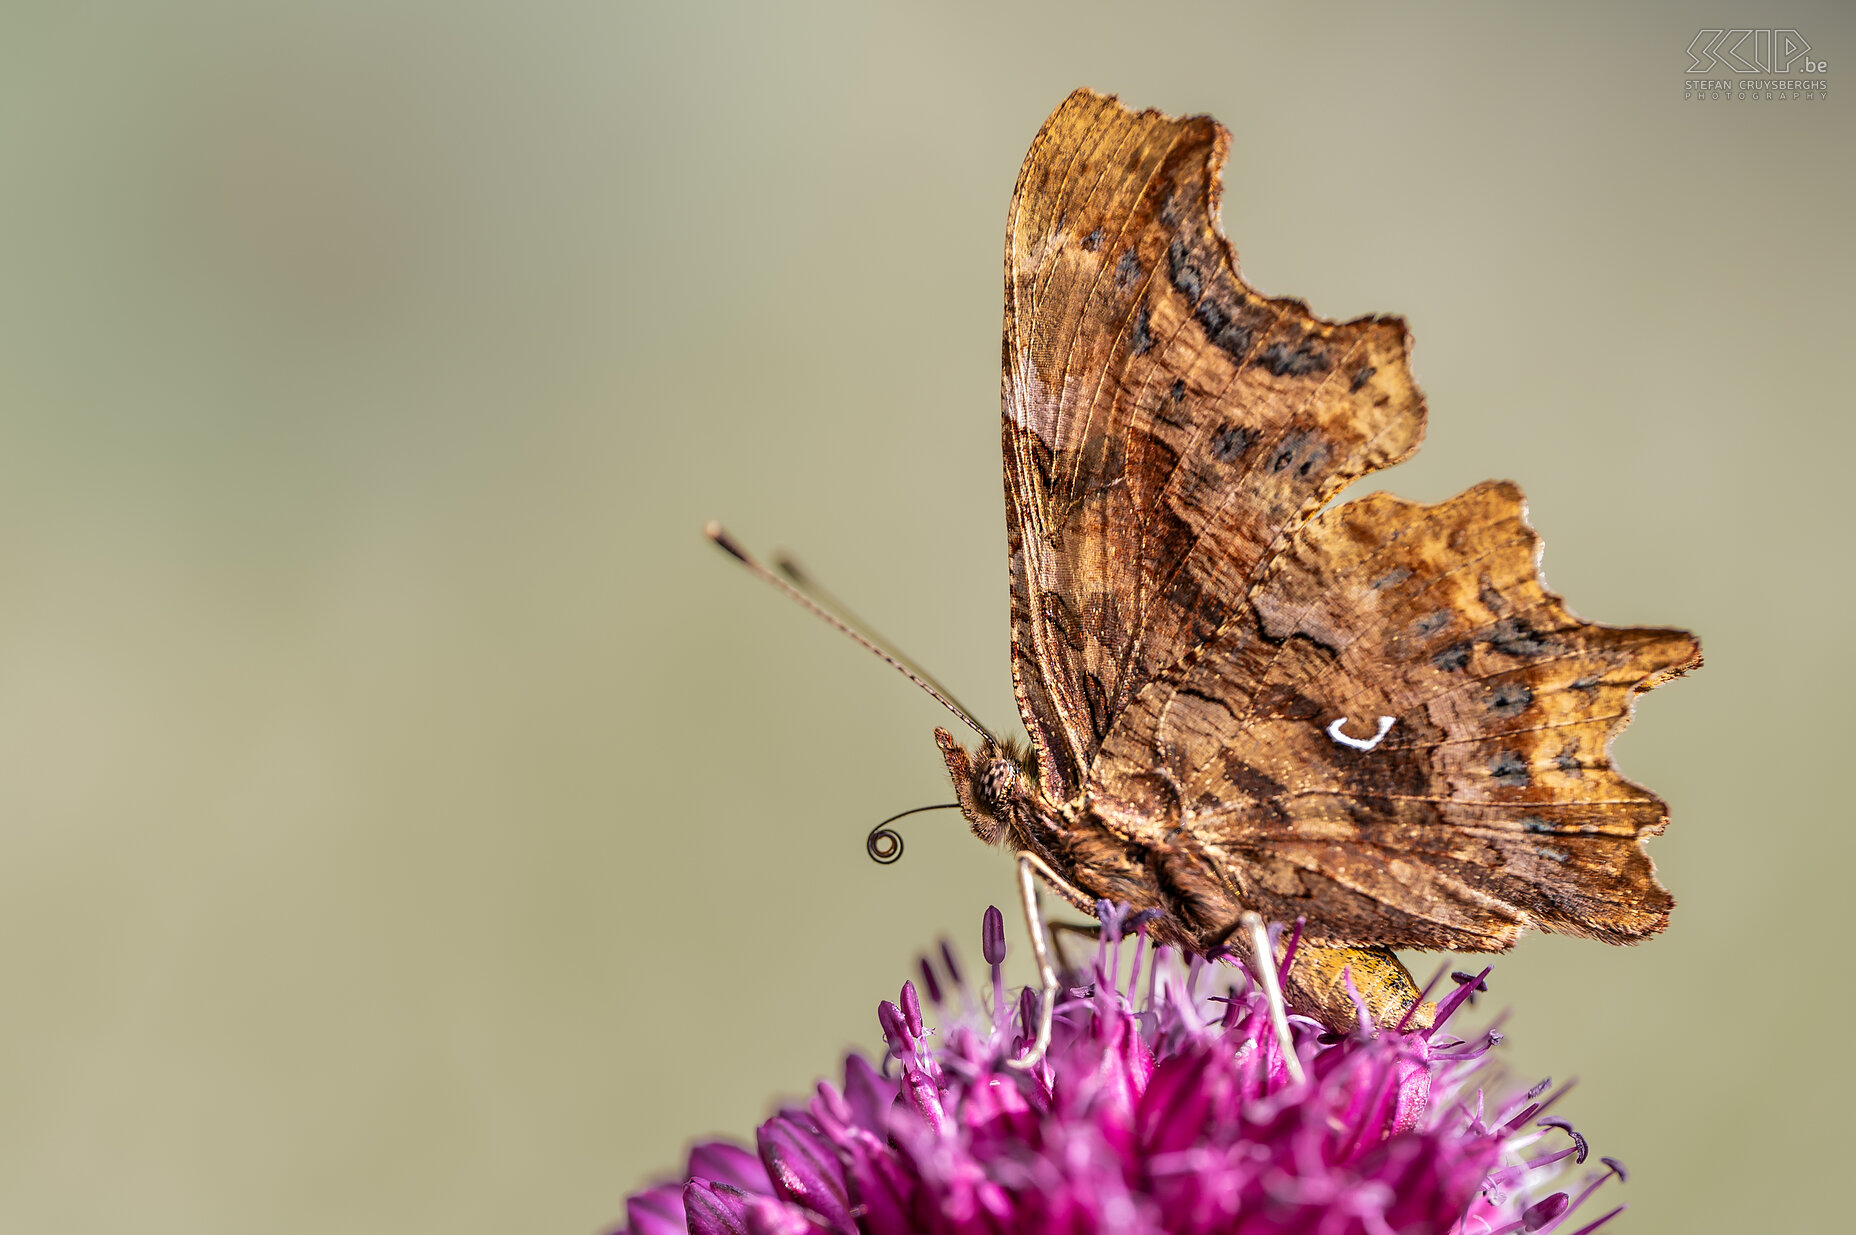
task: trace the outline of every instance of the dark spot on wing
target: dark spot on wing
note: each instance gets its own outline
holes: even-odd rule
[[[1162,398],[1157,400],[1153,412],[1156,421],[1180,434],[1188,433],[1194,426],[1194,413],[1183,399]],[[1166,435],[1148,435],[1146,439],[1146,454],[1159,459],[1155,452],[1164,450],[1169,457],[1156,463],[1156,467],[1171,463],[1177,456],[1168,443]]]
[[[1350,385],[1350,392],[1357,392],[1372,376],[1376,371],[1376,366],[1365,365],[1354,372]]]
[[[1516,716],[1527,710],[1534,698],[1531,688],[1525,682],[1501,682],[1490,692],[1488,708],[1493,715],[1506,718]]]
[[[1137,310],[1130,339],[1130,350],[1133,355],[1144,355],[1152,347],[1153,339],[1149,329],[1150,315],[1148,307],[1144,304]]]
[[[1083,240],[1082,247],[1085,251],[1092,252],[1098,251],[1103,243],[1104,235],[1101,228],[1097,227]]]
[[[1240,362],[1248,351],[1251,341],[1251,332],[1245,327],[1235,324],[1231,313],[1220,303],[1215,295],[1209,295],[1200,301],[1195,310],[1195,316],[1206,331],[1208,340]]]
[[[1186,391],[1186,386],[1183,378],[1175,378],[1170,389],[1170,396],[1173,401],[1183,401]]]
[[[1286,787],[1257,768],[1241,759],[1236,751],[1228,748],[1219,755],[1223,777],[1253,809],[1260,809],[1273,822],[1282,823],[1287,821],[1281,803],[1286,794]]]
[[[1596,689],[1600,684],[1600,678],[1596,675],[1583,675],[1570,683],[1570,689],[1581,691],[1588,691]]]
[[[1298,475],[1307,476],[1314,466],[1325,457],[1325,449],[1316,435],[1307,430],[1294,430],[1282,438],[1271,458],[1270,468],[1272,472],[1280,473],[1299,457],[1303,459],[1297,470]],[[1304,455],[1304,450],[1313,442],[1315,447]]]
[[[1530,833],[1552,834],[1556,832],[1554,826],[1542,819],[1532,816],[1527,816],[1520,820],[1523,830]]]
[[[1560,771],[1569,775],[1582,776],[1582,765],[1578,757],[1578,746],[1576,740],[1569,740],[1562,748],[1556,757],[1555,762]]]
[[[1530,783],[1531,775],[1527,764],[1517,751],[1501,751],[1490,763],[1490,777],[1496,784],[1513,787],[1524,787]]]
[[[1450,614],[1446,611],[1440,610],[1418,619],[1413,625],[1413,633],[1421,637],[1433,634],[1450,623]]]
[[[1269,684],[1260,689],[1252,702],[1253,714],[1278,720],[1305,721],[1323,729],[1330,709],[1328,704],[1316,700],[1288,684]],[[1338,651],[1332,646],[1299,630],[1281,642],[1283,646],[1297,653],[1330,662],[1338,659]]]
[[[1478,598],[1481,604],[1492,613],[1502,613],[1510,607],[1507,600],[1494,585],[1490,575],[1484,571],[1480,577],[1479,594]]]
[[[1139,280],[1143,271],[1134,249],[1130,248],[1122,254],[1115,271],[1115,279],[1124,291]]]
[[[1168,253],[1169,277],[1174,286],[1191,302],[1195,303],[1200,299],[1203,288],[1202,275],[1192,260],[1183,238],[1176,236],[1170,244]]]
[[[1190,612],[1196,608],[1203,590],[1200,582],[1187,571],[1181,570],[1176,576],[1165,593],[1167,602],[1175,609],[1184,612]]]
[[[1211,438],[1211,451],[1215,458],[1224,463],[1233,463],[1242,457],[1254,440],[1255,434],[1253,430],[1234,424],[1227,424],[1219,429]]]
[[[1105,733],[1110,719],[1108,699],[1104,687],[1098,678],[1092,674],[1084,673],[1081,683],[1085,700],[1090,714],[1093,734],[1100,735]]]
[[[1440,670],[1455,671],[1466,668],[1470,655],[1470,646],[1465,643],[1456,643],[1438,652],[1432,658],[1433,665]]]
[[[1309,346],[1306,341],[1293,349],[1288,343],[1280,342],[1271,344],[1260,353],[1253,363],[1264,367],[1277,376],[1304,376],[1311,373],[1323,371],[1330,367],[1326,357]]]
[[[1053,458],[1050,451],[1041,440],[1032,435],[1031,440],[1031,460],[1033,469],[1042,488],[1046,491],[1050,490]]]
[[[1372,582],[1371,588],[1375,590],[1382,590],[1386,588],[1395,586],[1407,580],[1413,575],[1407,567],[1399,566]]]
[[[1340,656],[1340,647],[1306,631],[1297,631],[1291,638],[1308,650],[1302,654],[1318,656],[1327,662],[1337,662]],[[1298,695],[1298,710],[1282,714],[1296,718],[1315,719],[1325,714],[1325,705]]]
[[[1488,641],[1495,650],[1507,655],[1517,657],[1537,656],[1549,650],[1553,645],[1519,618],[1503,618],[1491,628]]]
[[[1206,331],[1208,338],[1214,338],[1230,324],[1229,315],[1213,295],[1202,299],[1194,311],[1194,315]]]

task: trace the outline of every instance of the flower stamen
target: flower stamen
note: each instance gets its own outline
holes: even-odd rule
[[[1245,921],[1250,964],[1227,966],[1227,993],[1200,996],[1208,963],[1152,944],[1144,915],[1105,905],[1091,984],[1045,996],[1036,985],[1009,992],[1004,985],[1005,925],[996,907],[983,920],[982,952],[995,980],[991,1008],[972,996],[948,944],[878,1012],[886,1046],[882,1072],[860,1053],[846,1058],[841,1088],[821,1082],[806,1106],[784,1109],[760,1128],[755,1151],[719,1142],[695,1148],[682,1179],[650,1188],[627,1201],[627,1235],[907,1235],[952,1228],[1029,1235],[1055,1230],[1167,1231],[1171,1235],[1273,1235],[1309,1231],[1332,1235],[1512,1235],[1563,1230],[1600,1185],[1624,1168],[1610,1158],[1572,1190],[1551,1186],[1586,1158],[1587,1142],[1564,1118],[1540,1116],[1571,1088],[1543,1082],[1522,1094],[1484,1097],[1476,1079],[1500,1033],[1488,1029],[1468,1041],[1380,1026],[1331,1041],[1316,1040],[1282,995],[1281,968],[1262,920]],[[1117,941],[1135,934],[1125,983],[1115,965]],[[1554,1129],[1568,1134],[1569,1148],[1528,1153]],[[1029,1071],[1014,1067],[1028,1043],[1040,1048]],[[1590,1235],[1622,1211],[1618,1207],[1573,1234]],[[921,994],[939,1011],[928,1024]]]

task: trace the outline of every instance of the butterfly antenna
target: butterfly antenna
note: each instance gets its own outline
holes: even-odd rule
[[[832,593],[827,590],[787,552],[776,550],[773,559],[774,569],[823,608],[835,614],[841,621],[888,654],[894,661],[931,687],[962,712],[970,712],[940,680],[883,636]]]
[[[779,590],[811,613],[856,642],[897,670],[943,706],[984,740],[997,746],[997,739],[942,687],[910,661],[851,619],[842,616],[822,600],[767,568],[743,549],[716,521],[705,525],[704,534],[753,573]]]

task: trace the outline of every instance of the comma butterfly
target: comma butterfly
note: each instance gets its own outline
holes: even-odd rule
[[[1433,506],[1378,493],[1323,509],[1351,481],[1411,456],[1424,434],[1425,407],[1407,366],[1408,330],[1395,316],[1326,322],[1298,300],[1267,298],[1243,282],[1217,214],[1229,133],[1207,116],[1176,119],[1079,89],[1046,120],[1021,168],[1006,228],[1002,395],[1014,683],[1030,749],[986,736],[975,751],[935,731],[964,814],[978,837],[1016,852],[1028,904],[1033,871],[1084,911],[1103,898],[1154,911],[1154,937],[1199,955],[1246,942],[1235,928],[1248,912],[1305,925],[1288,977],[1290,1001],[1338,1029],[1357,1017],[1343,971],[1377,1018],[1411,1013],[1419,994],[1390,948],[1504,951],[1528,927],[1627,944],[1662,930],[1673,905],[1641,843],[1667,824],[1666,804],[1616,772],[1608,751],[1639,693],[1700,664],[1698,640],[1684,630],[1606,627],[1578,620],[1539,579],[1539,542],[1515,485],[1490,481]]]

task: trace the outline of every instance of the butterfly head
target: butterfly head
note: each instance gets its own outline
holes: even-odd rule
[[[1022,809],[1030,805],[1035,793],[1034,774],[1022,745],[1009,739],[997,744],[987,740],[971,752],[943,728],[934,732],[949,772],[959,804],[975,835],[988,844],[999,844]]]

